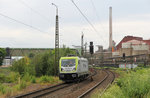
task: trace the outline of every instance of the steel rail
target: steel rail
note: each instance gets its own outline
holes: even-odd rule
[[[71,85],[72,84],[61,83],[60,84],[52,86],[38,90],[36,90],[32,92],[20,95],[12,97],[10,98],[31,98],[32,97],[33,98],[43,96],[49,93],[51,93],[60,89],[62,89]]]
[[[102,96],[109,86],[111,86],[111,85],[113,82],[115,78],[115,74],[111,71],[108,72],[111,72],[113,76],[113,81],[112,79],[111,83],[109,83],[107,87],[104,88],[103,92],[100,93],[100,98]]]
[[[45,92],[44,90],[42,94],[39,94],[33,97],[34,98],[39,98],[47,95],[54,92],[64,88],[68,87],[72,85],[72,82],[71,84],[67,84],[63,85],[60,87],[46,91]]]
[[[102,81],[105,81],[109,75],[107,75],[109,74],[105,71],[107,74],[104,78],[104,79],[97,83],[96,85],[89,89],[81,95],[79,96],[78,97],[78,98],[82,98],[88,94],[98,86],[102,83],[104,82]]]
[[[82,98],[86,96],[87,95],[97,87],[101,84],[108,78],[110,74],[105,70],[104,71],[108,74],[102,79],[104,80],[102,80],[95,85],[91,88],[89,89],[81,95],[79,96],[78,97],[78,98]],[[114,79],[110,82],[112,83],[113,82],[115,77],[112,78]],[[114,75],[113,74],[113,76],[114,76]]]
[[[113,80],[111,81],[111,85],[114,81],[115,79],[115,74],[111,71],[109,69],[109,72],[111,72],[113,76]]]

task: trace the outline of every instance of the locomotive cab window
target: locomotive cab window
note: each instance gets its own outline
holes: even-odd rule
[[[61,66],[64,67],[71,67],[75,66],[75,59],[63,59],[61,62]]]

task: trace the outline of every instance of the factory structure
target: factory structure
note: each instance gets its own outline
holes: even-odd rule
[[[116,56],[118,56],[116,55],[121,56],[124,52],[126,55],[127,56],[137,55],[144,54],[149,54],[150,52],[150,40],[145,40],[141,37],[129,36],[125,36],[116,47],[116,51],[111,55]]]
[[[108,49],[103,49],[103,46],[98,46],[98,51],[95,52],[95,56],[97,56],[102,54],[105,55],[103,56],[107,58],[109,57],[113,57],[122,56],[124,52],[126,55],[127,56],[137,55],[144,54],[149,54],[150,52],[150,40],[145,40],[141,37],[130,36],[126,36],[115,46],[112,47],[115,48],[111,50],[113,51],[109,51],[109,49],[107,50]]]
[[[116,45],[115,41],[113,40],[112,25],[112,7],[110,7],[109,10],[109,45],[108,49],[103,49],[103,46],[98,45],[98,51],[95,52],[93,56],[96,59],[100,59],[98,60],[103,61],[103,59],[115,57],[119,57],[123,56],[124,53],[125,55],[126,56],[131,56],[143,54],[150,54],[150,38],[149,40],[145,40],[141,37],[133,36],[128,35],[126,36]]]

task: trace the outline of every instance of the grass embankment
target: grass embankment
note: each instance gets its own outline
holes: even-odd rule
[[[92,98],[101,98],[99,97],[104,98],[150,98],[150,68],[137,68],[133,70],[123,71],[125,69],[119,69],[115,70],[120,74],[120,77],[114,81],[116,81],[117,82],[110,86],[109,89],[107,89],[105,93],[101,96],[100,97],[100,93],[99,91],[92,95]]]
[[[18,94],[27,87],[28,87],[33,84],[44,85],[52,84],[56,84],[60,82],[61,82],[58,77],[48,76],[45,75],[45,76],[38,77],[32,76],[27,73],[26,74],[22,76],[19,73],[13,72],[9,69],[11,68],[0,68],[0,97],[5,97],[12,96],[16,94]]]

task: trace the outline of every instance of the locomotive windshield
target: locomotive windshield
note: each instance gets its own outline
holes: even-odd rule
[[[75,59],[62,59],[61,62],[61,66],[64,67],[71,67],[75,66]]]

